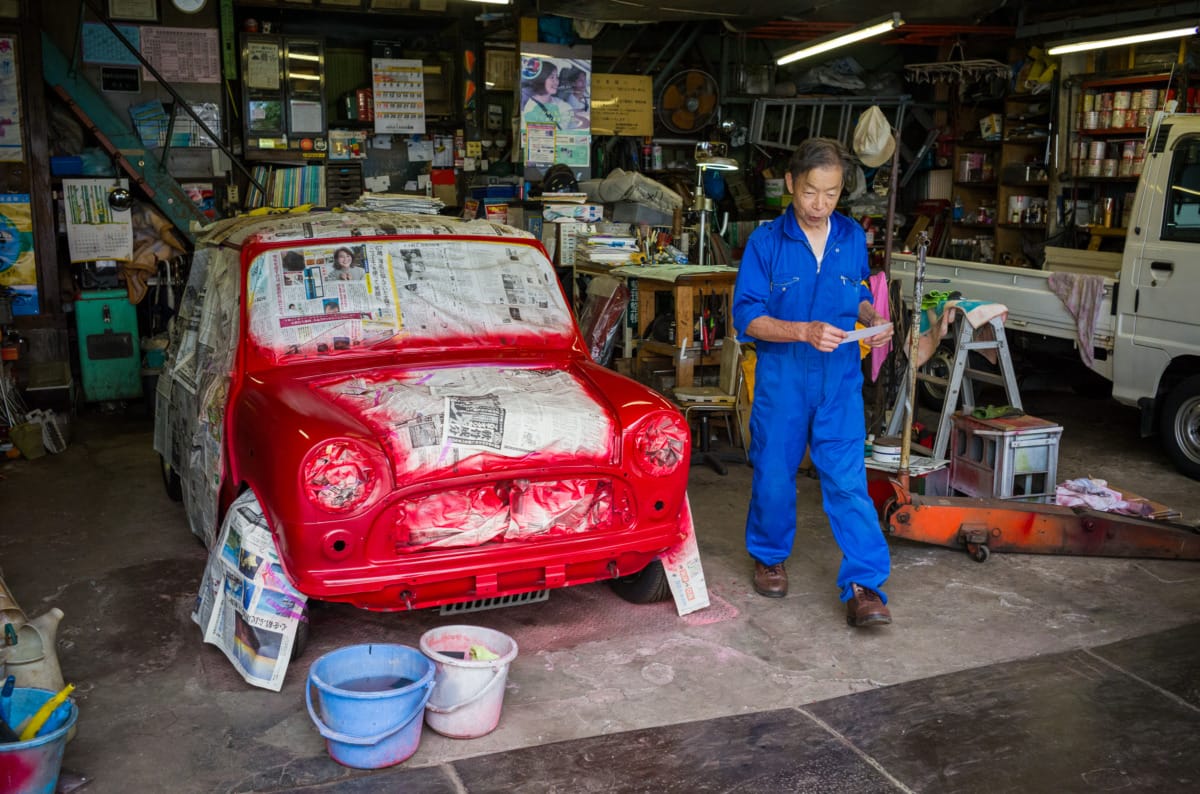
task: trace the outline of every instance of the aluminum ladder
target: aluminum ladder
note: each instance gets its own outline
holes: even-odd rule
[[[1004,386],[1008,404],[1019,411],[1023,409],[1004,329],[1002,317],[994,317],[978,329],[972,326],[960,312],[955,322],[955,351],[948,378],[916,370],[917,380],[946,386],[946,391],[932,448],[914,444],[914,448],[929,452],[932,458],[944,460],[949,442],[952,418],[961,403],[963,413],[969,413],[975,409],[975,382]],[[900,387],[887,428],[888,436],[899,436],[903,430],[904,406],[914,368],[910,364]],[[969,364],[969,352],[973,351],[996,350],[1000,374],[971,368]],[[976,340],[974,332],[989,329],[993,338]]]
[[[820,136],[835,138],[850,147],[853,127],[861,113],[873,105],[878,105],[890,121],[894,130],[902,130],[911,99],[909,95],[880,97],[866,96],[842,97],[815,96],[780,99],[756,99],[753,105],[749,139],[752,144],[793,150],[807,137]]]

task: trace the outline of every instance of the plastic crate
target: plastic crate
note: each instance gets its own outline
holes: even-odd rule
[[[1062,428],[1054,423],[1029,415],[994,419],[981,419],[959,413],[953,416],[949,483],[951,492],[967,496],[1045,502],[1053,501],[1057,474],[1058,451]]]

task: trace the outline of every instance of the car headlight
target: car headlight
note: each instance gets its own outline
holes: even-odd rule
[[[348,513],[362,506],[376,490],[376,481],[379,477],[373,457],[364,446],[354,441],[342,439],[323,442],[315,447],[306,456],[301,470],[302,486],[310,503],[324,511],[334,513]]]
[[[635,462],[642,471],[652,476],[663,477],[671,475],[684,463],[689,451],[690,433],[681,415],[675,412],[663,412],[647,417],[636,430],[633,441],[635,449]]]

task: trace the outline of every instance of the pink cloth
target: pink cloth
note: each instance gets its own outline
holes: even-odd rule
[[[1104,278],[1098,275],[1061,272],[1053,272],[1048,279],[1048,286],[1062,301],[1076,321],[1080,355],[1084,363],[1090,367],[1094,364],[1093,347],[1093,340],[1100,313],[1104,291]]]
[[[881,271],[870,276],[868,282],[873,298],[873,305],[876,312],[885,320],[890,320],[888,285],[887,275]],[[871,348],[871,380],[876,381],[891,348],[890,340],[886,345]]]

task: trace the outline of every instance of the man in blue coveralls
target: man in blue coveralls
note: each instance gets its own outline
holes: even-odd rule
[[[796,530],[796,476],[807,446],[819,473],[825,511],[843,556],[837,582],[850,625],[864,627],[892,622],[882,587],[890,572],[889,550],[867,491],[864,458],[865,429],[859,344],[842,342],[858,322],[869,328],[886,322],[872,307],[865,233],[857,223],[835,212],[851,162],[847,150],[835,140],[814,137],[803,142],[791,158],[784,183],[792,197],[791,209],[750,235],[736,281],[732,318],[742,341],[755,341],[757,354],[749,456],[754,469],[746,531],[746,546],[755,563],[754,588],[765,597],[785,597],[788,584],[784,562],[791,552]],[[891,327],[867,339],[870,345],[886,344]]]

